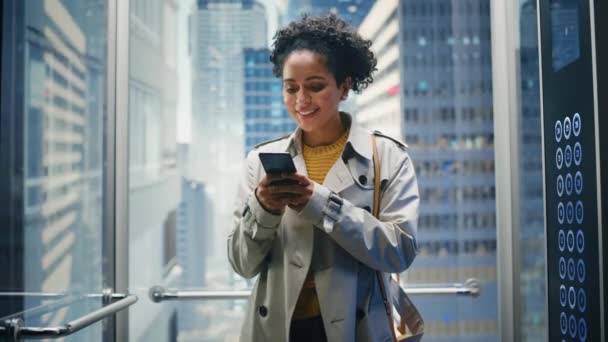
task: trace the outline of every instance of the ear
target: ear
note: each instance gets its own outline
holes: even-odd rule
[[[341,100],[345,100],[348,96],[349,92],[352,87],[352,79],[351,77],[347,77],[343,82],[341,85],[341,88],[343,92],[341,98]]]

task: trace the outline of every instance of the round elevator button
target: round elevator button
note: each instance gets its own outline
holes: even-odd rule
[[[579,113],[575,113],[573,117],[572,124],[572,129],[575,136],[579,136],[581,129],[582,125],[581,118]]]
[[[564,137],[565,139],[569,139],[570,138],[571,128],[571,122],[569,117],[566,117],[564,120]]]
[[[560,142],[561,140],[563,131],[562,130],[562,124],[560,120],[557,120],[555,126],[555,134],[556,142]]]

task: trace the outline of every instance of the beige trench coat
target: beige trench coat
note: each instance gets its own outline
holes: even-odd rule
[[[288,137],[267,143],[250,152],[247,157],[235,208],[233,226],[227,242],[229,261],[236,272],[247,279],[259,275],[252,292],[241,332],[241,341],[288,341],[290,323],[295,305],[309,269],[313,271],[325,330],[329,341],[391,341],[384,307],[375,274],[375,269],[390,273],[401,272],[410,266],[417,252],[416,242],[419,196],[414,169],[404,144],[378,134],[377,141],[381,170],[381,197],[379,220],[370,213],[373,202],[373,174],[371,132],[353,124],[342,156],[329,171],[323,184],[314,184],[314,192],[309,202],[300,213],[287,208],[283,215],[273,215],[263,209],[253,191],[265,173],[258,158],[258,152],[290,152],[299,173],[307,175],[300,143],[301,131],[298,129]],[[352,120],[348,114],[341,113],[343,120],[350,125]]]

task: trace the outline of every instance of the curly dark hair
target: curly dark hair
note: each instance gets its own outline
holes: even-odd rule
[[[357,93],[367,87],[373,80],[372,74],[376,69],[377,61],[375,55],[370,49],[371,41],[364,39],[350,26],[343,20],[334,14],[330,14],[322,16],[312,16],[305,14],[302,17],[276,32],[273,39],[273,48],[270,55],[270,60],[273,64],[273,74],[277,77],[282,77],[284,62],[291,52],[298,50],[309,50],[320,54],[326,58],[328,69],[334,76],[338,85],[342,84],[347,77],[352,77],[352,90]]]

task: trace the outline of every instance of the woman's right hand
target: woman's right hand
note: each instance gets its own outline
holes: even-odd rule
[[[287,205],[301,204],[299,202],[302,195],[306,192],[306,188],[310,183],[302,184],[302,178],[298,179],[299,184],[287,185],[271,185],[270,182],[292,178],[294,176],[269,175],[267,173],[260,181],[255,190],[256,197],[264,209],[269,212],[276,215],[281,215],[284,211]],[[304,180],[308,181],[304,176]]]

